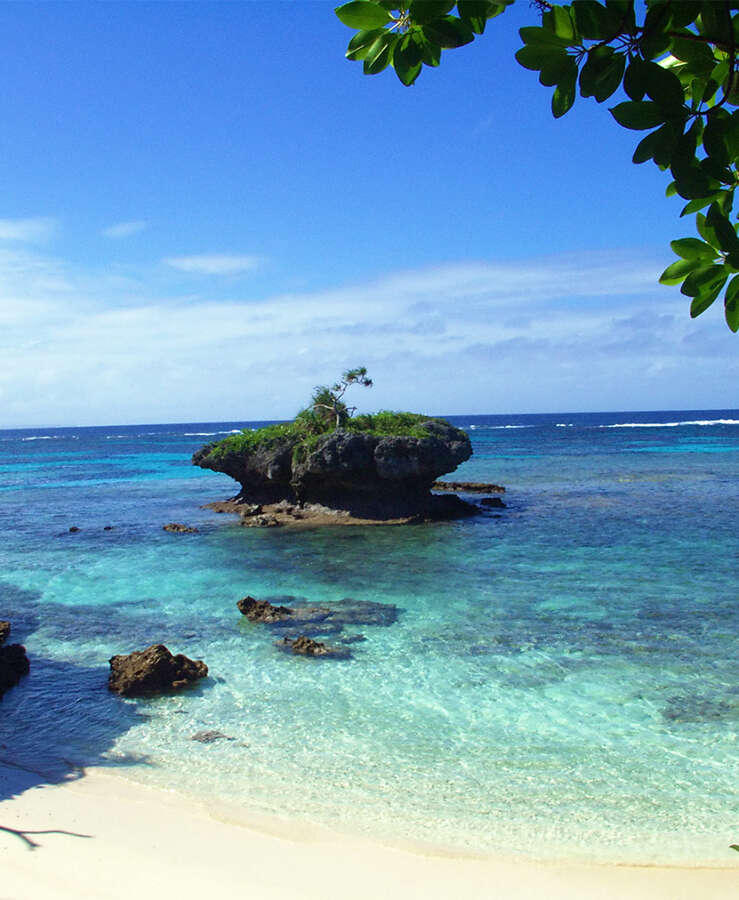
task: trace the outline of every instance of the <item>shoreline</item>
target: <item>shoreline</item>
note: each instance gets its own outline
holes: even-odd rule
[[[362,837],[350,837],[324,826],[249,814],[249,809],[221,807],[216,813],[211,805],[172,791],[142,785],[100,768],[88,769],[77,778],[52,785],[36,774],[3,761],[0,768],[3,801],[0,819],[0,842],[4,863],[2,896],[8,900],[63,900],[88,897],[98,900],[122,900],[135,891],[141,898],[159,897],[163,889],[183,897],[217,896],[222,900],[234,898],[332,900],[350,894],[355,898],[446,898],[455,895],[474,900],[499,896],[508,900],[542,897],[558,900],[620,900],[627,898],[650,900],[723,900],[736,895],[737,866],[728,857],[726,867],[601,864],[564,861],[552,862],[470,855],[431,847],[390,845]],[[38,846],[32,849],[17,832],[23,830]]]

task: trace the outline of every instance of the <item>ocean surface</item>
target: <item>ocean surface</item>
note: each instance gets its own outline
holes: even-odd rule
[[[447,478],[503,483],[505,507],[459,522],[400,527],[341,527],[307,530],[247,529],[200,506],[237,492],[230,478],[192,467],[189,456],[201,445],[254,422],[0,431],[0,618],[8,618],[31,659],[31,674],[0,702],[0,757],[60,780],[89,765],[104,765],[127,778],[209,799],[212,806],[319,823],[389,841],[419,841],[472,853],[613,861],[736,864],[730,844],[739,842],[739,574],[739,410],[449,417],[471,435],[475,456]],[[274,646],[279,634],[243,619],[235,604],[245,595],[300,604],[335,604],[343,617],[343,630],[318,639],[346,643],[353,656],[345,661],[291,657]],[[146,700],[123,700],[107,692],[108,657],[155,643],[206,661],[211,675],[187,693]],[[170,520],[198,527],[198,534],[170,534],[161,529]],[[227,736],[211,743],[192,741],[193,734],[211,730]]]

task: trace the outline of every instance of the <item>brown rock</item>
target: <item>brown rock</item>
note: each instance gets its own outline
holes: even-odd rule
[[[254,527],[269,528],[281,526],[281,523],[276,516],[264,514],[254,514],[256,515],[241,518],[240,525],[247,527]]]
[[[0,620],[0,645],[4,644],[8,637],[11,629],[10,622],[6,620]]]
[[[446,491],[468,493],[488,493],[492,492],[503,493],[507,490],[503,486],[492,483],[464,482],[446,481],[435,481],[432,486],[432,490],[437,491]]]
[[[300,635],[295,638],[285,637],[280,641],[276,645],[282,649],[290,651],[295,654],[313,657],[328,657],[340,659],[345,659],[350,658],[351,654],[348,649],[341,647],[334,647],[315,640],[304,635]]]
[[[237,602],[237,606],[240,612],[253,622],[268,623],[272,623],[283,620],[292,616],[294,611],[291,607],[274,605],[265,600],[259,601],[250,596],[246,596]]]
[[[26,654],[25,647],[19,644],[0,646],[0,698],[10,688],[16,685],[24,675],[28,674],[30,666]]]
[[[206,744],[213,743],[219,740],[232,741],[236,739],[217,730],[204,730],[196,733],[191,736],[190,740]]]
[[[137,696],[161,693],[181,689],[208,675],[208,668],[205,663],[199,660],[192,660],[181,654],[174,656],[163,644],[154,644],[142,651],[136,651],[128,655],[115,655],[110,660],[110,674],[108,684],[110,690],[124,696]]]
[[[179,523],[168,523],[163,526],[163,530],[174,533],[198,533],[198,529],[194,527],[189,526]]]

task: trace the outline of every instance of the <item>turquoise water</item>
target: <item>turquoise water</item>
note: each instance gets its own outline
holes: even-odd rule
[[[739,411],[452,418],[470,432],[476,454],[450,478],[505,483],[507,507],[466,521],[420,526],[308,530],[246,529],[199,506],[235,493],[231,479],[189,466],[189,454],[204,442],[243,423],[0,431],[0,618],[9,618],[32,658],[32,674],[0,704],[0,756],[60,780],[86,764],[106,765],[127,777],[271,815],[315,821],[388,840],[423,841],[473,852],[625,861],[733,864],[739,835],[737,577],[739,502]],[[289,657],[273,646],[278,634],[242,619],[235,602],[246,594],[296,603],[336,604],[348,620],[340,634],[318,636],[332,643],[361,634],[346,662]],[[106,692],[107,658],[157,641],[207,662],[211,677],[184,695],[126,702]],[[170,520],[198,526],[199,534],[169,535],[160,527]],[[231,738],[204,745],[190,738],[202,730],[217,730]]]

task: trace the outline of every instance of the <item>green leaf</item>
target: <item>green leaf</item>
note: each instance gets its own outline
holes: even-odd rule
[[[728,277],[728,270],[722,265],[711,265],[700,267],[691,272],[685,280],[680,292],[687,296],[695,297],[704,296],[716,290],[715,299]]]
[[[420,29],[417,31],[411,32],[411,36],[420,53],[423,64],[432,67],[436,67],[440,65],[441,47],[436,43],[429,41]]]
[[[690,314],[691,318],[695,318],[709,308],[719,295],[724,284],[722,283],[712,288],[702,291],[692,299],[690,307]]]
[[[687,38],[674,37],[670,51],[674,57],[689,64],[692,73],[707,74],[715,64],[714,55],[706,44]]]
[[[654,101],[625,101],[610,109],[611,113],[618,123],[624,127],[634,130],[643,130],[650,129],[664,122],[665,118],[663,111]]]
[[[559,84],[562,80],[568,76],[573,64],[576,64],[574,59],[562,50],[556,57],[552,56],[541,69],[539,80],[542,85],[547,86],[553,86]]]
[[[735,334],[739,329],[739,297],[735,297],[730,301],[725,298],[725,318],[728,326]],[[739,851],[739,845],[730,845],[731,848]]]
[[[726,289],[726,295],[724,299],[724,303],[732,302],[739,299],[739,275],[734,275],[734,276],[729,283]]]
[[[558,118],[565,114],[572,106],[575,100],[576,92],[577,75],[578,71],[576,62],[573,57],[568,57],[571,62],[569,70],[564,75],[558,83],[553,95],[552,102],[552,112],[555,118]]]
[[[683,209],[680,213],[681,217],[695,213],[709,205],[715,199],[715,195],[701,198],[696,198],[690,201]]]
[[[345,55],[347,59],[354,60],[363,60],[372,46],[379,37],[384,33],[384,29],[360,30],[350,41]]]
[[[392,63],[398,77],[403,84],[407,86],[413,84],[421,70],[423,61],[420,50],[409,32],[401,38],[394,51]]]
[[[536,71],[544,69],[549,66],[555,66],[559,64],[565,52],[561,47],[556,47],[540,45],[528,45],[521,48],[516,52],[515,57],[520,64],[525,68]]]
[[[392,61],[395,46],[398,41],[400,36],[394,33],[388,32],[384,32],[372,46],[365,57],[363,68],[365,74],[372,75],[377,74],[385,69]]]
[[[462,19],[475,33],[480,34],[484,32],[486,26],[487,20],[499,14],[503,11],[504,7],[488,1],[489,0],[460,0],[457,4],[458,13]]]
[[[410,3],[409,10],[410,15],[413,22],[420,25],[426,24],[449,13],[455,7],[455,2],[444,2],[444,0],[415,0]]]
[[[726,139],[732,129],[732,118],[724,109],[715,109],[708,115],[703,134],[703,145],[708,155],[722,166],[729,166],[730,158],[728,143]]]
[[[561,38],[545,28],[532,26],[519,29],[519,34],[524,43],[528,45],[546,46],[553,47],[560,49],[567,49],[570,45],[569,41]]]
[[[677,190],[681,197],[689,200],[706,196],[714,191],[718,186],[700,167],[693,158],[689,159],[673,156],[670,168],[676,183]]]
[[[666,33],[670,30],[672,18],[668,3],[652,3],[649,7],[645,18],[639,47],[642,57],[647,60],[659,57],[670,47],[671,37]]]
[[[716,250],[708,244],[696,238],[689,237],[684,239],[673,240],[670,245],[672,249],[676,254],[684,259],[713,260],[717,255]]]
[[[602,103],[612,95],[618,88],[623,77],[626,60],[623,54],[614,53],[604,61],[597,72],[594,80],[593,89],[593,95],[598,103]]]
[[[457,48],[474,41],[474,34],[470,28],[458,18],[451,16],[446,16],[423,26],[424,35],[431,41],[437,43],[441,48],[448,49]]]
[[[586,39],[597,40],[608,40],[618,32],[621,20],[618,15],[594,0],[574,0],[572,7],[577,28],[581,36]]]
[[[718,239],[720,248],[725,253],[731,252],[739,249],[739,240],[735,228],[721,211],[717,204],[713,203],[710,207],[706,219],[706,225],[712,228]]]
[[[646,63],[638,57],[634,57],[629,64],[626,69],[624,77],[624,90],[632,101],[641,101],[646,93]]]
[[[647,95],[669,113],[680,110],[684,106],[685,100],[684,89],[678,77],[668,69],[654,62],[647,62],[645,66],[646,74],[645,82]]]
[[[660,283],[666,285],[674,285],[680,283],[690,274],[695,270],[700,267],[701,261],[696,259],[690,260],[681,259],[673,263],[665,269],[659,279]]]
[[[392,21],[390,13],[377,3],[366,0],[352,0],[352,1],[336,8],[335,13],[342,23],[352,28],[365,30],[369,30],[382,27]]]
[[[719,245],[719,241],[715,232],[707,221],[707,217],[701,213],[696,214],[696,226],[699,233],[706,242],[718,249]]]
[[[656,149],[659,141],[659,129],[647,135],[637,146],[632,157],[633,164],[640,164],[648,160],[653,158]]]
[[[543,25],[560,38],[567,41],[570,44],[576,41],[576,35],[574,23],[568,7],[555,5],[550,7],[546,13],[542,16],[542,21]]]
[[[731,849],[737,850],[735,851],[739,852],[739,844],[733,844],[728,846]]]

